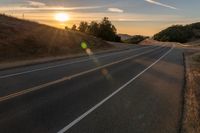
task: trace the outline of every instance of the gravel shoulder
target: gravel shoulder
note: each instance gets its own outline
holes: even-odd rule
[[[199,50],[189,49],[185,51],[185,56],[186,74],[186,81],[184,99],[184,109],[183,118],[182,133],[200,133],[200,52]]]

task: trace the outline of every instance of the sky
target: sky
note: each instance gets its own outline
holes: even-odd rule
[[[81,21],[100,21],[104,17],[108,17],[116,27],[119,34],[120,33],[135,35],[146,35],[150,36],[171,25],[178,24],[186,24],[200,21],[200,7],[200,0],[0,0],[0,12],[20,18],[31,20],[46,24],[60,28],[64,28],[66,26],[70,27],[74,24],[78,24]],[[68,14],[70,18],[69,21],[64,22],[60,22],[55,19],[55,15],[59,13],[64,13]]]

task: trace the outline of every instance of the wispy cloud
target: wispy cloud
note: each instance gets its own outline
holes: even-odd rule
[[[168,8],[177,10],[178,8],[175,7],[170,5],[159,2],[152,0],[144,0],[147,2],[157,5],[162,6]]]
[[[29,0],[22,3],[13,5],[0,6],[0,10],[1,12],[5,11],[9,12],[7,11],[70,11],[81,10],[85,10],[96,9],[104,7],[104,5],[100,6],[82,6],[72,7],[60,6],[56,6],[48,5],[48,3],[40,2]]]
[[[83,7],[85,6],[81,7],[69,7],[53,6],[39,6],[41,7],[35,6],[26,6],[28,5],[24,6],[25,5],[21,6],[5,6],[7,7],[3,6],[5,7],[1,6],[0,9],[0,11],[67,11],[80,10],[84,10],[95,9],[102,8],[102,6],[87,6]]]
[[[112,12],[123,13],[124,11],[124,10],[117,8],[108,8],[108,11]]]
[[[40,7],[45,7],[47,5],[45,3],[33,1],[28,1],[27,0],[28,6],[33,7],[37,7],[35,8]]]

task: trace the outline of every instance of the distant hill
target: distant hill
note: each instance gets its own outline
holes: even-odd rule
[[[154,35],[154,37],[153,37],[155,40],[162,41],[176,42],[185,43],[189,41],[194,40],[200,39],[200,22],[196,23],[195,23],[187,25],[174,25]]]
[[[120,36],[122,41],[126,40],[131,38],[133,36],[126,34],[118,34],[118,36]]]
[[[4,15],[0,15],[0,61],[15,60],[20,60],[24,59],[44,57],[49,56],[68,55],[77,53],[84,52],[80,45],[82,41],[85,41],[92,50],[96,50],[101,49],[112,47],[111,45],[102,40],[92,36],[87,35],[83,33],[78,32],[69,30],[69,31],[64,30],[33,22],[25,20],[18,19],[13,17],[9,17]]]
[[[124,40],[125,43],[134,44],[138,44],[148,38],[150,37],[139,35],[135,35],[130,38],[126,40]]]

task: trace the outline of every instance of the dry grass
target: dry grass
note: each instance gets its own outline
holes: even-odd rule
[[[154,44],[158,44],[161,43],[157,41],[152,39],[145,39],[145,40],[139,43],[139,44],[144,45],[150,45]]]
[[[194,55],[193,54],[192,58],[195,62],[199,62],[200,64],[200,53],[198,53]]]
[[[174,44],[174,42],[164,42],[158,41],[151,39],[147,38],[149,39],[146,39],[138,44],[143,45],[149,45],[156,44],[161,45],[170,44]]]
[[[182,132],[185,133],[200,133],[200,65],[199,54],[195,53],[186,53],[186,58],[187,74],[187,81],[185,94],[184,117],[183,124],[183,128]]]
[[[102,49],[106,49],[112,47],[111,45],[100,39],[90,36],[84,34],[79,32],[71,31],[67,31],[44,25],[33,22],[22,20],[16,18],[10,17],[4,15],[0,15],[0,62],[3,62],[13,60],[17,60],[32,59],[44,57],[64,55],[69,55],[83,52],[79,44],[83,41],[87,42],[89,47],[94,50]]]
[[[194,40],[187,43],[184,44],[187,45],[196,47],[200,46],[200,40],[198,39],[199,40]],[[200,32],[199,31],[199,33],[200,33]]]

